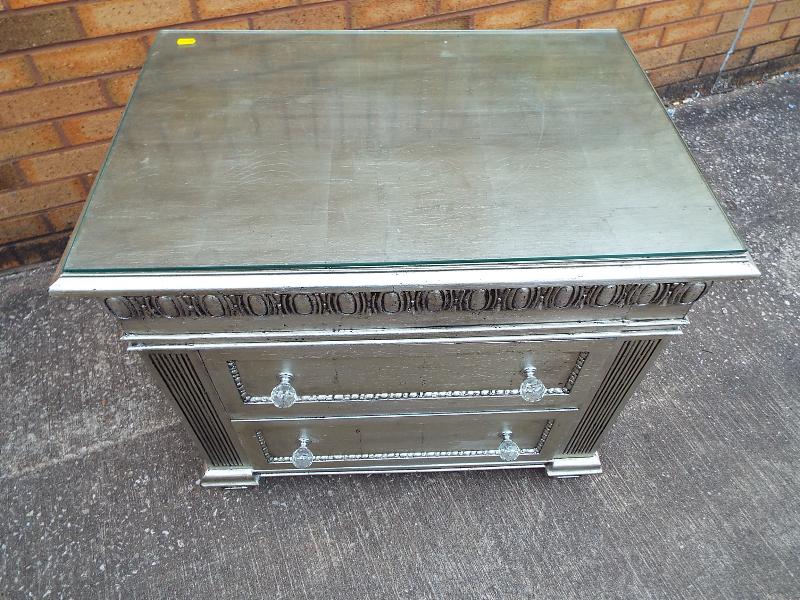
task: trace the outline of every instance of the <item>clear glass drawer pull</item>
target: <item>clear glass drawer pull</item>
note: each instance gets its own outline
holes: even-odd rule
[[[310,440],[306,437],[300,437],[298,440],[300,444],[298,448],[292,453],[291,461],[295,468],[302,469],[306,469],[311,466],[315,458],[313,452],[308,447]]]
[[[279,376],[280,383],[272,389],[270,396],[270,400],[275,407],[282,408],[287,408],[293,405],[298,400],[298,395],[295,389],[291,384],[294,378],[292,374],[287,372],[281,372]]]
[[[539,378],[535,376],[536,369],[533,365],[525,368],[523,372],[526,377],[520,386],[520,394],[523,399],[528,402],[538,402],[542,400],[547,390],[546,386],[544,384]]]
[[[518,458],[521,452],[520,447],[511,439],[512,431],[505,431],[501,433],[503,439],[498,448],[499,456],[503,461],[512,462]]]

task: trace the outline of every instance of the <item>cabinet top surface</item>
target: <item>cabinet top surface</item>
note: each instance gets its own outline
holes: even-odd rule
[[[422,32],[166,32],[158,35],[64,261],[63,271],[79,273],[239,269],[264,269],[521,262],[555,259],[629,258],[743,253],[744,249],[621,36],[612,31]]]

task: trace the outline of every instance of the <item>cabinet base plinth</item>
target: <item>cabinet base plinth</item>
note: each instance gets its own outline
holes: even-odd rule
[[[587,457],[565,458],[555,459],[546,466],[546,472],[548,476],[558,478],[566,478],[577,477],[583,475],[598,474],[602,473],[602,468],[598,453],[592,455]]]
[[[253,470],[248,468],[208,468],[199,483],[204,487],[220,487],[233,488],[255,486],[259,485],[259,480],[258,476],[254,474]]]
[[[476,469],[506,469],[545,468],[548,476],[558,478],[572,478],[586,475],[603,473],[598,453],[586,457],[558,458],[546,463],[495,465],[416,465],[408,467],[392,466],[374,466],[358,468],[339,468],[303,470],[255,471],[249,468],[209,468],[200,480],[202,486],[209,487],[240,488],[258,486],[262,477],[283,476],[301,476],[330,474],[366,474],[438,471],[456,471]]]

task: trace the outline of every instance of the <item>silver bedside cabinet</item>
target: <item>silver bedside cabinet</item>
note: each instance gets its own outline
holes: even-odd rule
[[[621,36],[614,31],[416,32],[231,32],[167,31],[159,33],[51,290],[54,295],[96,296],[121,323],[130,350],[139,353],[183,417],[207,463],[203,485],[253,485],[268,476],[460,469],[540,468],[557,477],[599,473],[598,447],[643,374],[670,337],[679,335],[689,310],[717,280],[757,277],[758,271],[716,201]]]

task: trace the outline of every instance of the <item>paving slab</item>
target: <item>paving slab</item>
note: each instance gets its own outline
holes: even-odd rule
[[[195,484],[202,468],[186,432],[135,356],[124,352],[115,321],[92,301],[50,300],[45,292],[54,264],[0,277],[0,598],[191,598],[195,600],[233,598],[487,598],[786,599],[800,596],[800,185],[800,75],[788,75],[722,95],[694,100],[674,109],[674,120],[765,275],[757,282],[718,284],[693,312],[685,335],[670,344],[629,404],[601,452],[605,474],[560,482],[531,470],[272,479],[259,489],[210,491]]]

